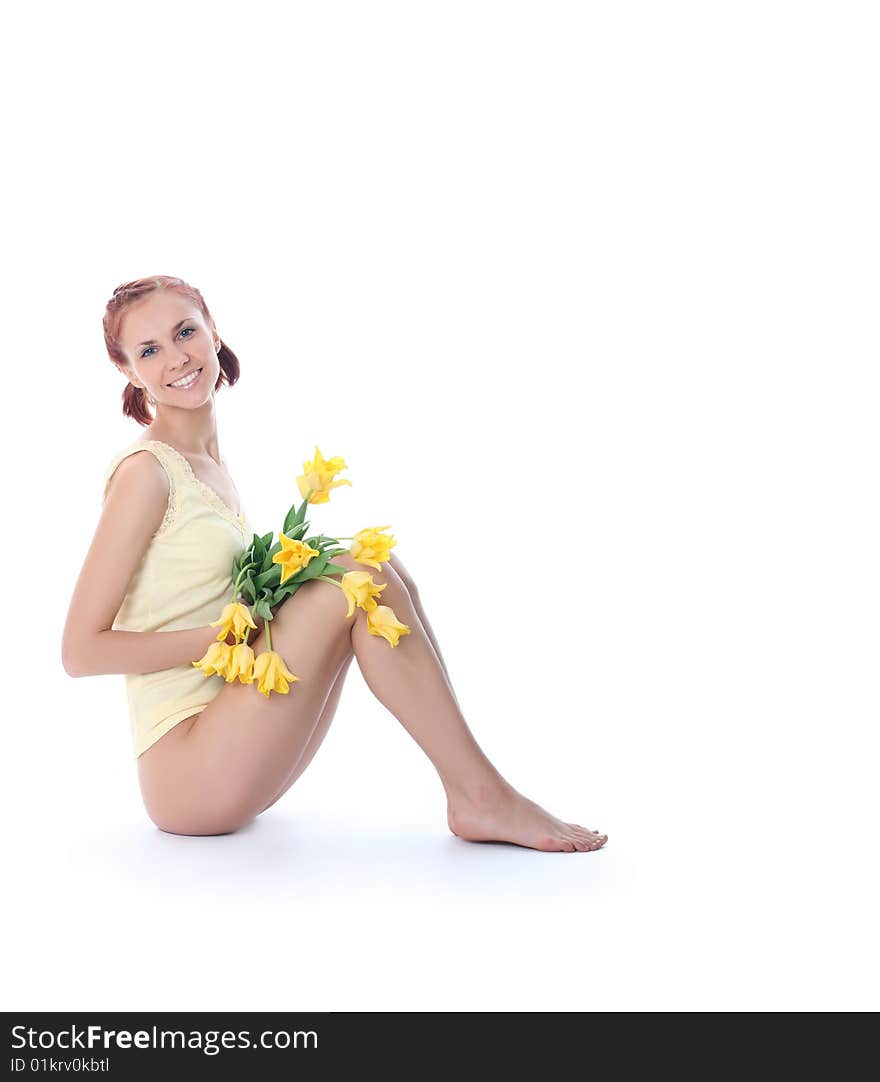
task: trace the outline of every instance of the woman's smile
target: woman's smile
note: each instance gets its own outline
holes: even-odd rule
[[[201,367],[194,372],[192,372],[176,381],[167,385],[175,389],[188,389],[196,384],[202,369]]]

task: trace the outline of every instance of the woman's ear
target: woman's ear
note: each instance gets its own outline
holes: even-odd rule
[[[129,372],[125,366],[114,361],[114,365],[127,381],[137,388],[143,386],[133,377],[133,373]]]

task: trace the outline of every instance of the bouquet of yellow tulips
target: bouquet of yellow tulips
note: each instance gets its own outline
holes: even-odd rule
[[[341,456],[325,460],[316,446],[314,460],[304,462],[304,473],[296,479],[303,502],[288,509],[278,541],[273,544],[273,532],[255,536],[248,548],[234,560],[232,601],[225,606],[219,618],[210,625],[221,629],[203,657],[191,663],[207,676],[218,675],[228,682],[257,683],[258,690],[268,698],[272,691],[287,695],[290,683],[300,680],[288,668],[282,657],[272,649],[270,623],[279,606],[306,581],[320,579],[341,588],[349,603],[347,617],[351,619],[357,606],[366,612],[369,633],[385,638],[391,647],[397,646],[401,635],[410,634],[410,628],[398,621],[392,609],[376,602],[387,584],[376,584],[369,572],[349,571],[342,565],[332,564],[332,557],[348,550],[354,560],[379,570],[397,541],[382,532],[387,526],[363,529],[348,539],[353,542],[349,550],[339,546],[339,540],[322,534],[302,540],[310,524],[304,519],[308,505],[329,502],[329,492],[336,487],[352,483],[335,475],[347,468]],[[253,612],[264,619],[267,649],[256,656],[247,642],[250,631],[258,629],[242,596],[253,606]],[[231,631],[235,645],[225,642]]]

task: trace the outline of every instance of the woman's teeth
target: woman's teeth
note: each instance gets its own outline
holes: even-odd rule
[[[168,385],[171,387],[178,388],[185,388],[194,383],[202,369],[198,369],[197,371],[182,379]]]

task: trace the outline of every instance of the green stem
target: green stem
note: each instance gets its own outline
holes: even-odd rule
[[[267,647],[270,652],[272,649],[271,636],[270,625],[270,621],[266,620],[264,624],[265,631],[267,640]]]
[[[323,575],[319,575],[315,577],[315,581],[324,581],[332,583],[341,589],[342,589],[341,582],[333,577]]]

